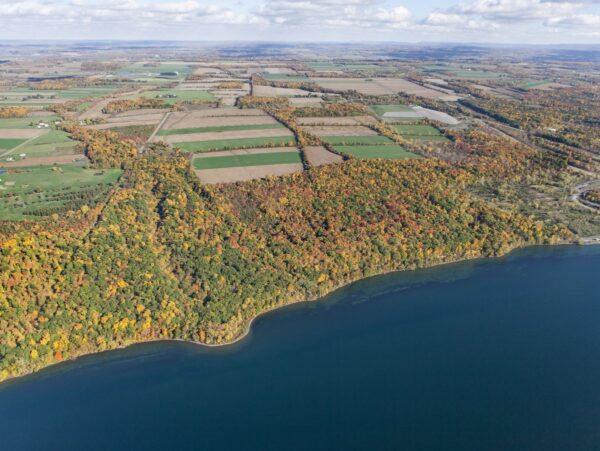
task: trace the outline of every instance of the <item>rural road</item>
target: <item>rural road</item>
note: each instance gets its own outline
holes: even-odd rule
[[[140,149],[140,153],[143,153],[145,149],[146,144],[150,142],[153,140],[156,134],[161,128],[170,115],[171,113],[172,112],[167,112],[156,127],[151,135],[146,142],[147,143]]]
[[[598,211],[600,207],[590,202],[583,200],[581,196],[586,192],[594,188],[600,188],[600,180],[594,180],[578,185],[573,188],[573,193],[570,198],[572,201],[576,202],[583,207],[589,210]]]

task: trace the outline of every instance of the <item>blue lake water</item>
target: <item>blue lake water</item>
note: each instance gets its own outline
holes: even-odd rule
[[[600,446],[600,247],[550,247],[522,250],[500,259],[466,262],[429,269],[374,277],[348,286],[318,302],[294,305],[259,317],[246,340],[224,348],[207,348],[184,343],[165,342],[138,345],[57,365],[33,375],[0,384],[0,450],[286,450],[544,450],[599,450]]]

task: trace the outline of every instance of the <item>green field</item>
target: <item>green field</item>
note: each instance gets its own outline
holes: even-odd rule
[[[429,65],[422,68],[427,72],[442,73],[453,78],[477,80],[494,79],[498,79],[508,77],[508,74],[504,73],[490,71],[474,70],[465,69],[457,66],[445,65]]]
[[[121,175],[122,171],[118,169],[101,170],[89,169],[73,165],[62,165],[58,166],[43,166],[14,169],[10,169],[7,173],[0,175],[0,219],[21,219],[25,217],[34,217],[78,208],[82,205],[91,205],[105,194]]]
[[[281,124],[278,123],[274,124],[243,125],[221,126],[204,127],[163,130],[158,131],[157,135],[164,136],[185,134],[200,133],[216,132],[235,131],[252,130],[275,129],[279,129],[286,128]]]
[[[397,132],[401,134],[417,135],[421,135],[436,136],[441,134],[436,128],[429,125],[391,125],[390,127],[394,129]]]
[[[530,81],[520,85],[521,88],[526,89],[534,88],[540,86],[542,86],[553,82],[552,81],[552,80],[545,79],[547,80],[531,81]]]
[[[51,130],[51,131],[30,141],[19,149],[19,153],[25,153],[29,156],[63,155],[73,153],[75,147],[77,143],[76,141],[70,139],[68,134],[66,132],[59,130]]]
[[[20,118],[0,119],[0,129],[34,129],[38,122],[43,122],[51,124],[54,124],[55,121],[61,121],[61,118],[57,116],[47,116],[43,117],[32,117]]]
[[[307,66],[316,71],[328,71],[332,70],[353,71],[372,71],[377,72],[386,71],[390,69],[390,68],[380,66],[373,64],[364,63],[364,64],[359,63],[353,64],[336,63],[326,62],[312,62],[307,64]]]
[[[136,63],[122,68],[117,71],[117,74],[121,75],[136,76],[141,76],[146,75],[150,77],[159,77],[161,72],[178,72],[178,76],[167,77],[173,79],[178,78],[182,78],[191,73],[193,70],[188,64],[177,62],[162,62],[154,66],[145,66],[144,63]]]
[[[448,140],[445,136],[441,134],[439,130],[432,126],[428,125],[391,125],[391,127],[405,138],[419,141],[436,142],[447,142]]]
[[[300,153],[296,152],[268,152],[270,153],[236,155],[230,156],[224,156],[201,158],[197,158],[193,160],[193,166],[197,169],[211,169],[235,167],[242,167],[266,165],[279,164],[284,164],[301,163]]]
[[[448,74],[449,75],[454,78],[469,80],[483,80],[498,79],[509,76],[504,73],[481,71],[470,70],[464,70]]]
[[[413,158],[419,158],[419,156],[406,150],[404,147],[397,145],[377,145],[375,146],[336,146],[335,149],[339,152],[353,156],[360,159],[373,159],[377,158],[388,159],[395,159],[399,160]]]
[[[100,97],[115,91],[122,86],[115,84],[114,85],[82,87],[77,87],[69,89],[47,90],[38,90],[27,87],[18,87],[14,88],[9,91],[0,94],[8,100],[22,104],[39,103],[44,103],[48,104],[47,99],[74,100],[90,97]],[[29,96],[42,96],[38,99],[32,99],[23,103],[23,98]]]
[[[362,145],[393,144],[393,141],[384,136],[376,135],[374,136],[325,136],[319,137],[322,141],[331,145]]]
[[[371,108],[378,116],[382,116],[384,114],[388,112],[410,112],[414,111],[408,106],[404,105],[372,105]]]
[[[291,136],[287,137],[277,137],[230,139],[204,141],[184,142],[172,144],[173,147],[179,147],[182,151],[189,152],[203,152],[217,150],[226,150],[248,148],[291,146],[295,145],[295,139]]]
[[[129,98],[154,98],[159,99],[170,105],[182,101],[211,101],[216,99],[213,94],[207,91],[199,90],[188,90],[167,89],[163,90],[157,90],[145,91]],[[176,96],[171,98],[164,96]]]
[[[264,73],[260,76],[266,80],[273,81],[298,82],[310,82],[314,81],[307,77],[301,76],[293,76],[285,74],[270,74]]]
[[[341,69],[342,65],[334,63],[328,62],[308,62],[307,66],[316,71],[327,71]]]
[[[21,144],[26,141],[27,141],[27,139],[17,138],[0,138],[0,149],[5,150],[9,150]]]

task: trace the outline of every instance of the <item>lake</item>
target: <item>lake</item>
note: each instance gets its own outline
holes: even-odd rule
[[[600,247],[565,246],[524,249],[501,259],[480,260],[370,278],[341,289],[319,302],[298,304],[259,317],[244,340],[228,347],[208,348],[185,343],[167,342],[144,344],[86,357],[57,365],[30,376],[0,384],[0,450],[318,450],[544,450],[600,450]]]

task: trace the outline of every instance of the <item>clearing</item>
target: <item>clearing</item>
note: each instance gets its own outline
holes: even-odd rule
[[[9,169],[7,173],[0,176],[0,216],[4,219],[19,219],[63,212],[79,208],[83,205],[90,205],[104,196],[121,175],[122,171],[118,169],[101,170],[89,169],[74,165],[62,165],[60,166],[43,166]]]

